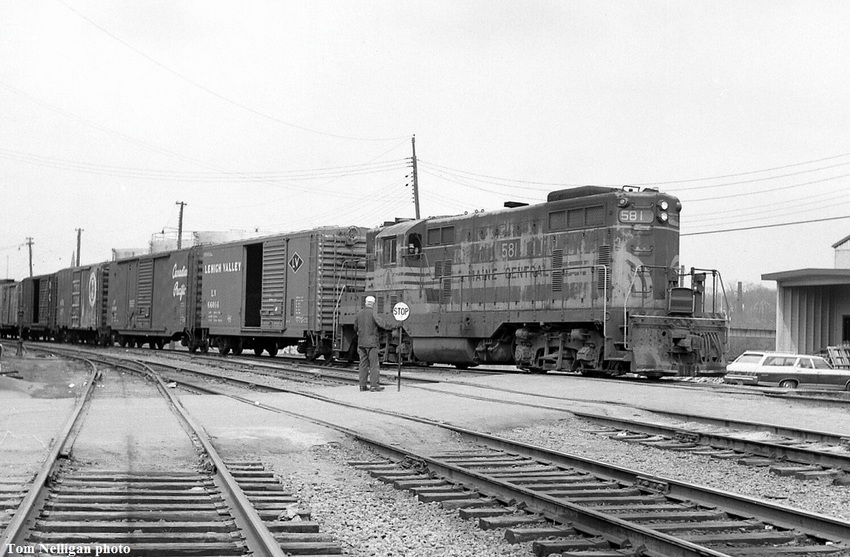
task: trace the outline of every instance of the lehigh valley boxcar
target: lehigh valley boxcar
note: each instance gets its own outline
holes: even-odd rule
[[[634,373],[652,377],[723,373],[728,322],[722,309],[714,304],[723,299],[721,291],[706,297],[705,287],[721,285],[717,271],[679,272],[679,220],[681,205],[677,198],[652,190],[588,186],[552,192],[544,204],[507,203],[503,210],[399,222],[371,232],[366,291],[377,296],[379,311],[388,312],[397,301],[405,301],[411,309],[402,345],[388,335],[384,360],[402,359],[431,363],[450,363],[462,368],[483,363],[512,364],[530,372],[565,371],[614,375]],[[347,325],[360,305],[362,295],[349,301],[343,319]]]
[[[282,348],[295,345],[309,360],[322,356],[330,358],[341,331],[338,321],[339,302],[344,292],[363,290],[366,228],[353,227],[329,227],[203,247],[199,247],[200,326],[191,332],[190,346],[216,346],[220,352],[238,354],[245,350],[252,350],[259,356],[264,350],[273,356]]]

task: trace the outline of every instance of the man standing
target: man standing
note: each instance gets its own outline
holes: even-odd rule
[[[380,385],[380,374],[378,358],[378,329],[388,329],[374,312],[375,296],[366,296],[365,305],[355,316],[354,329],[358,336],[359,372],[360,391],[381,391],[385,388]],[[366,386],[368,377],[369,387]]]

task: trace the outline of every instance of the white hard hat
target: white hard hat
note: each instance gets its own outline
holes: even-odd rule
[[[366,305],[369,306],[374,305],[376,298],[373,296],[367,296],[365,300]]]

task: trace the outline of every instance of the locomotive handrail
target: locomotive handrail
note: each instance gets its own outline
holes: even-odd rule
[[[623,314],[623,345],[626,350],[630,349],[629,337],[628,304],[638,275],[652,269],[662,269],[667,270],[669,267],[657,265],[642,265],[635,268],[628,291],[624,297]],[[723,300],[726,310],[722,316],[727,325],[730,321],[730,315],[727,295],[726,297],[725,287],[718,271],[714,269],[700,269],[692,268],[689,273],[677,273],[677,278],[681,278],[687,275],[693,277],[695,273],[711,273],[713,282],[712,289],[712,314],[716,313],[714,305],[717,297],[717,281],[719,278],[720,284],[720,288],[723,294]],[[717,318],[699,318],[691,316],[691,320],[702,320],[711,321]],[[728,337],[724,344],[728,347]],[[643,306],[643,296],[641,302]],[[703,306],[702,311],[706,311]]]
[[[724,283],[721,275],[719,271],[714,269],[706,269],[692,268],[691,273],[699,272],[702,273],[711,273],[713,282],[712,303],[712,313],[715,313],[715,306],[717,286],[717,282],[719,281],[720,289],[723,295],[723,304],[725,308],[724,318],[727,322],[731,322],[731,309],[729,305]]]

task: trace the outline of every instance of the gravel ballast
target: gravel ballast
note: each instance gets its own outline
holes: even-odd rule
[[[353,556],[449,556],[460,557],[485,555],[526,556],[531,554],[530,543],[512,545],[505,542],[502,531],[482,531],[473,522],[460,519],[457,512],[444,510],[436,503],[422,504],[409,492],[397,490],[348,465],[349,461],[374,460],[375,456],[352,440],[341,443],[329,443],[275,462],[275,469],[284,483],[296,492],[304,503],[312,509],[313,518],[323,524],[323,530],[333,534]],[[850,519],[850,487],[833,485],[829,480],[804,481],[770,474],[767,468],[750,467],[708,457],[670,451],[608,439],[582,430],[593,429],[593,425],[579,419],[572,418],[553,423],[502,431],[501,436],[602,461],[642,472],[760,498],[845,520]]]
[[[834,485],[830,479],[823,479],[803,481],[792,477],[781,477],[769,472],[769,468],[741,465],[733,461],[673,451],[610,439],[587,431],[599,428],[579,418],[567,418],[552,424],[540,424],[525,428],[516,428],[494,433],[511,439],[593,459],[641,472],[647,475],[655,475],[767,500],[804,510],[850,521],[850,486]]]
[[[365,557],[430,557],[434,556],[457,557],[504,556],[528,557],[531,553],[530,543],[512,545],[505,541],[503,531],[480,530],[474,522],[460,519],[456,510],[445,510],[436,503],[420,503],[410,492],[398,490],[346,464],[350,461],[379,460],[376,456],[353,441],[347,440],[341,443],[329,443],[298,454],[290,454],[274,463],[274,469],[284,484],[298,494],[303,503],[312,509],[312,518],[322,524],[322,531],[333,535],[351,555]]]

